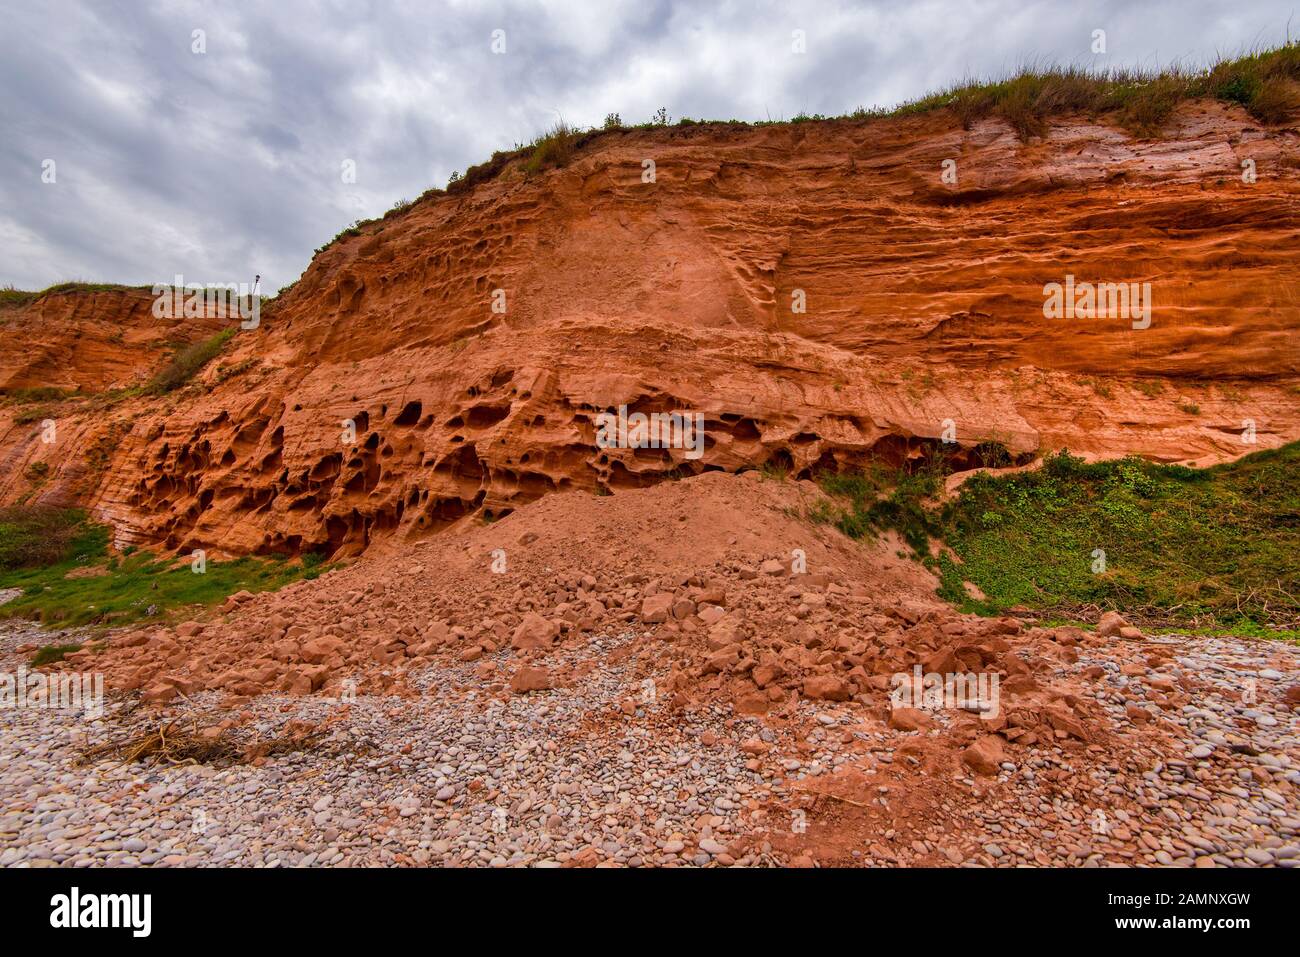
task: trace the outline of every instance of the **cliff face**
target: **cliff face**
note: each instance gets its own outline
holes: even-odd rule
[[[378,537],[433,532],[477,510],[492,518],[559,488],[616,491],[684,473],[774,464],[803,475],[883,457],[896,462],[951,436],[965,449],[997,440],[1023,462],[1049,449],[1208,463],[1300,438],[1300,284],[1294,267],[1300,243],[1300,153],[1295,130],[1260,130],[1237,110],[1200,103],[1183,109],[1162,139],[1137,141],[1116,127],[1078,117],[1027,146],[995,119],[962,130],[947,116],[748,128],[714,125],[609,134],[578,153],[565,168],[528,177],[516,166],[465,194],[428,199],[320,252],[299,282],[184,390],[167,397],[58,404],[59,441],[45,444],[12,403],[0,410],[0,499],[82,500],[116,527],[119,541],[242,552],[327,547],[355,553]],[[91,391],[146,376],[163,358],[144,294],[71,306],[46,301],[0,313],[9,343],[0,371],[7,388],[70,383]],[[596,442],[596,414],[626,404],[630,411],[686,411],[704,414],[705,454],[690,460],[681,449],[601,449]],[[1150,316],[1046,318],[1045,285],[1131,283]],[[180,339],[192,342],[227,320],[189,320]],[[25,471],[38,459],[51,471],[35,490]],[[122,342],[100,334],[112,310]]]
[[[226,326],[226,320],[216,314],[185,318],[181,310],[174,310],[174,319],[153,316],[154,297],[148,289],[121,288],[51,293],[24,305],[0,306],[0,333],[6,345],[0,352],[0,390],[7,392],[48,387],[91,394],[131,386],[161,363],[171,345],[188,343],[190,337],[210,336]]]

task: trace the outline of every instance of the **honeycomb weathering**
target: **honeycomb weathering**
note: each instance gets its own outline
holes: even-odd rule
[[[116,529],[117,541],[239,553],[320,549],[353,554],[382,536],[430,534],[474,513],[494,518],[558,489],[616,492],[695,472],[775,465],[802,474],[918,455],[950,429],[963,449],[997,440],[1023,461],[1056,447],[1099,457],[1135,453],[1166,461],[1214,462],[1300,438],[1296,253],[1300,191],[1295,132],[1258,130],[1235,108],[1189,104],[1162,140],[1136,140],[1112,125],[1080,119],[1057,123],[1044,141],[1026,145],[998,120],[963,131],[942,115],[865,123],[827,122],[749,129],[708,125],[602,136],[564,168],[529,177],[515,166],[465,194],[432,198],[322,250],[299,281],[190,386],[171,395],[57,404],[58,441],[47,444],[11,403],[0,414],[0,499],[87,503]],[[53,384],[93,394],[145,380],[166,357],[165,344],[208,337],[228,321],[212,317],[161,327],[144,292],[63,294],[0,310],[10,348],[0,362],[0,386],[12,390]],[[1070,274],[1082,281],[1152,283],[1152,327],[1136,331],[1124,319],[1046,320],[1042,288]],[[600,449],[595,417],[622,404],[638,412],[685,410],[705,416],[705,454],[693,461],[677,449]],[[35,488],[26,471],[33,461],[48,461],[50,475]],[[941,162],[957,160],[958,184],[940,183]],[[1241,161],[1254,159],[1259,180],[1242,182]],[[655,160],[656,182],[642,183],[643,158]],[[1243,422],[1254,423],[1258,445],[1242,444]],[[492,311],[496,290],[504,291],[505,313]]]

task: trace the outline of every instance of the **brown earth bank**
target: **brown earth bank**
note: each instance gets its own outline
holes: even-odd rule
[[[166,343],[202,341],[229,319],[154,320],[147,291],[65,293],[0,308],[8,348],[0,361],[0,386],[10,392],[50,385],[83,390],[32,417],[19,402],[0,407],[0,502],[82,503],[115,529],[115,542],[232,554],[320,550],[351,556],[382,540],[421,540],[470,516],[497,518],[553,492],[621,492],[687,474],[773,465],[802,477],[879,458],[895,463],[922,454],[947,432],[966,450],[999,441],[1021,462],[1062,446],[1093,457],[1128,454],[1203,465],[1300,438],[1300,350],[1297,346],[1297,130],[1260,127],[1238,108],[1203,101],[1182,106],[1159,139],[1138,139],[1103,120],[1057,119],[1043,138],[1026,144],[1000,119],[961,128],[949,115],[743,128],[712,124],[604,135],[563,168],[529,176],[518,162],[470,190],[432,197],[339,239],[184,389],[162,396],[107,391],[145,381],[166,358]],[[599,449],[595,416],[624,404],[633,412],[685,410],[705,416],[705,452],[695,460],[679,449]],[[1136,330],[1128,319],[1044,319],[1044,286],[1075,281],[1151,283],[1151,326]],[[956,160],[957,183],[941,181],[945,159]],[[1243,182],[1243,161],[1254,161],[1257,180]],[[1240,441],[1249,420],[1259,444]]]

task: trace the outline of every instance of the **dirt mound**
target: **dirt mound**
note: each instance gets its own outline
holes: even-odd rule
[[[572,493],[551,496],[491,525],[469,525],[407,551],[380,548],[355,565],[273,593],[232,597],[222,613],[172,628],[149,628],[120,634],[105,650],[71,653],[60,667],[103,671],[110,689],[142,690],[145,701],[160,703],[214,688],[237,698],[273,691],[294,694],[415,693],[405,679],[422,668],[482,660],[479,677],[501,697],[564,684],[575,676],[549,665],[561,646],[581,652],[596,636],[635,635],[625,652],[637,658],[647,689],[630,689],[625,708],[635,709],[639,694],[666,695],[674,708],[721,703],[739,714],[789,719],[808,701],[856,703],[873,720],[929,725],[926,719],[889,706],[894,676],[915,671],[996,675],[1016,708],[998,718],[970,717],[953,730],[963,748],[991,730],[1022,744],[1064,735],[1091,742],[1088,707],[1040,687],[1034,672],[1084,639],[1077,629],[1027,631],[1018,620],[959,616],[933,597],[934,580],[892,541],[862,545],[802,518],[820,494],[812,483],[771,481],[751,472],[737,477],[715,473],[605,498]],[[963,759],[987,773],[997,768],[989,753],[976,750]],[[600,667],[588,658],[578,668]]]

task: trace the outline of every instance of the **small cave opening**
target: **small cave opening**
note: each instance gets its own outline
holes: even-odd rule
[[[394,425],[399,426],[411,426],[417,424],[421,418],[422,410],[422,403],[417,400],[413,400],[405,404],[394,421]]]
[[[769,455],[765,463],[765,467],[773,469],[780,472],[792,472],[794,469],[794,463],[793,458],[789,450],[784,448],[779,448]]]
[[[466,414],[469,425],[473,428],[488,428],[500,422],[509,415],[510,407],[507,403],[503,405],[478,405],[470,408]]]

